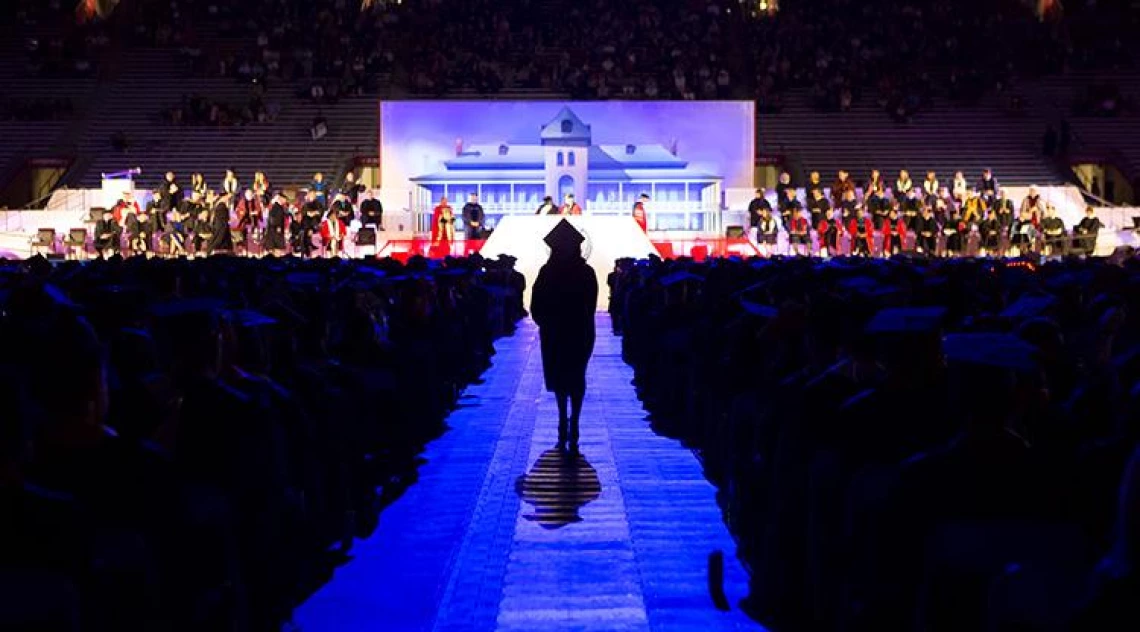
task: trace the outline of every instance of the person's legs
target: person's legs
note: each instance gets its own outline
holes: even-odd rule
[[[584,398],[584,391],[580,391],[570,395],[571,403],[571,413],[569,423],[569,436],[570,448],[572,452],[578,453],[580,432],[579,429],[579,423],[582,405]]]
[[[558,440],[557,448],[564,450],[566,447],[568,439],[568,430],[569,418],[567,412],[567,404],[568,394],[556,392],[555,397],[559,413]]]

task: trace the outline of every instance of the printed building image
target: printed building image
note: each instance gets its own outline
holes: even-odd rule
[[[489,216],[534,213],[545,195],[552,195],[558,203],[566,193],[573,193],[585,212],[595,214],[627,214],[640,193],[651,195],[653,212],[661,216],[668,213],[674,221],[660,220],[679,228],[697,228],[689,218],[717,211],[721,202],[722,177],[696,171],[676,155],[676,142],[671,149],[659,144],[593,144],[591,128],[568,107],[564,107],[555,117],[540,128],[536,144],[512,144],[464,146],[461,139],[456,141],[455,156],[441,162],[443,170],[411,178],[415,191],[414,204],[420,212],[429,212],[444,195],[457,207],[462,205],[469,193],[476,192]]]

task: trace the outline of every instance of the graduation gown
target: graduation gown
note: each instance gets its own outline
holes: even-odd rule
[[[377,199],[371,199],[365,200],[360,204],[361,218],[361,224],[364,226],[372,226],[379,227],[382,222],[383,208],[381,202]]]
[[[581,207],[577,203],[573,203],[568,205],[564,204],[559,208],[559,213],[563,215],[581,215],[582,213]]]
[[[332,245],[334,242],[338,243],[343,243],[346,235],[347,228],[345,224],[336,214],[330,213],[321,221],[320,232],[322,239],[326,246]]]
[[[598,291],[598,282],[593,269],[578,255],[549,260],[540,270],[532,291],[531,313],[539,329],[545,384],[548,391],[564,394],[585,393],[586,370],[595,342],[594,318]]]
[[[861,223],[858,219],[853,219],[849,221],[847,226],[848,232],[852,240],[852,251],[867,254],[871,253],[872,242],[874,231],[873,221],[868,217],[864,217]]]
[[[900,218],[892,220],[888,217],[883,223],[881,229],[883,237],[883,251],[888,254],[893,253],[895,248],[900,250],[904,247],[907,233],[907,226],[905,221]]]
[[[633,205],[632,215],[635,221],[644,232],[647,232],[647,218],[644,206],[641,202],[638,202]]]
[[[775,218],[769,215],[767,218],[761,217],[757,227],[757,235],[759,243],[770,245],[774,245],[777,243],[778,231],[778,226]]]
[[[212,253],[218,251],[228,251],[233,249],[232,237],[230,231],[229,207],[224,202],[220,202],[215,205],[210,214],[209,219],[211,237],[207,243],[207,252]]]
[[[276,203],[271,205],[267,214],[266,229],[264,247],[270,250],[285,250],[286,209],[281,205]]]
[[[94,233],[94,242],[97,250],[119,249],[119,240],[121,233],[121,229],[118,223],[113,220],[108,220],[102,219],[96,222]]]

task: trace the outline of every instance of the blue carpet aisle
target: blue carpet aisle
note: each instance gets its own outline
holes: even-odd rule
[[[553,398],[544,392],[536,328],[527,320],[513,337],[501,340],[484,384],[468,388],[461,407],[447,420],[452,429],[428,447],[418,482],[382,514],[373,536],[354,545],[352,561],[296,612],[295,622],[304,632],[386,630],[414,632],[577,630],[581,631],[760,630],[734,607],[747,590],[747,578],[732,554],[734,547],[696,458],[676,442],[653,434],[630,382],[633,371],[620,360],[620,339],[611,336],[607,315],[598,315],[598,341],[588,375],[588,390],[582,418],[581,459],[567,459],[554,452],[557,414]],[[726,552],[725,590],[734,609],[727,613],[716,611],[707,593],[706,557],[715,548]]]

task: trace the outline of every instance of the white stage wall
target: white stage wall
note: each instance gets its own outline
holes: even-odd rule
[[[574,216],[565,218],[587,237],[582,253],[587,255],[587,261],[595,271],[599,282],[598,309],[603,311],[608,305],[608,292],[606,280],[617,258],[644,258],[657,252],[648,237],[630,217]],[[539,270],[549,257],[549,250],[543,239],[563,216],[509,216],[502,219],[482,249],[481,254],[487,258],[494,258],[503,253],[517,258],[516,267],[527,279],[527,289],[524,298],[529,310],[530,292]]]

